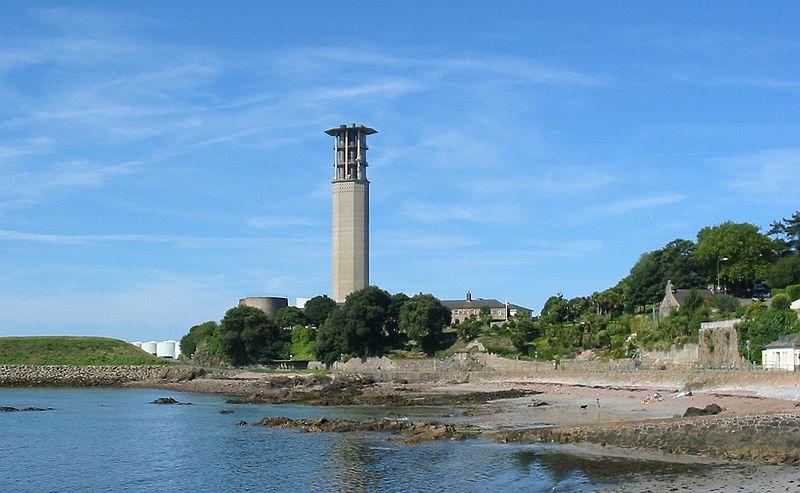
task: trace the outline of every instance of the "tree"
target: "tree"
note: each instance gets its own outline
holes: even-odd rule
[[[404,343],[404,335],[400,329],[400,318],[401,310],[404,305],[410,298],[405,294],[401,292],[392,295],[388,311],[386,323],[386,329],[388,340],[388,344],[393,347],[401,347]]]
[[[465,342],[467,342],[477,337],[485,326],[480,320],[473,315],[471,315],[456,325],[456,331],[458,338]]]
[[[694,256],[695,245],[690,240],[677,239],[672,241],[660,249],[643,254],[631,270],[628,279],[630,290],[629,311],[636,312],[636,308],[656,303],[662,299],[667,281],[671,280],[675,286],[683,288],[692,288],[701,287],[703,283],[701,276],[697,273],[697,266]]]
[[[784,238],[784,242],[788,250],[796,254],[800,254],[800,211],[796,211],[790,218],[783,219],[782,224],[781,233]]]
[[[271,360],[286,357],[288,349],[289,333],[283,330],[260,309],[246,306],[238,306],[228,310],[220,323],[218,335],[223,358],[228,362],[235,365],[241,365],[257,363],[265,363]]]
[[[789,285],[800,284],[800,254],[795,253],[780,258],[768,267],[766,275],[766,279],[770,286],[774,288],[784,288]]]
[[[307,325],[308,321],[306,316],[302,310],[293,306],[287,306],[278,311],[275,317],[275,321],[278,327],[285,329],[291,328],[297,326],[303,326]]]
[[[720,318],[724,318],[734,316],[740,308],[739,300],[732,296],[725,294],[718,294],[711,299],[711,305],[718,313]]]
[[[400,309],[399,330],[410,339],[417,341],[422,349],[428,354],[432,354],[439,349],[443,340],[443,329],[451,323],[451,312],[447,307],[443,306],[439,300],[430,294],[418,294],[406,301]]]
[[[592,294],[593,300],[599,314],[613,317],[617,317],[621,315],[625,309],[627,297],[625,292],[629,290],[629,281],[627,277],[613,287],[600,292],[596,292]]]
[[[196,325],[190,328],[187,334],[182,337],[180,341],[182,354],[193,355],[199,347],[202,348],[215,334],[218,328],[217,323],[213,321],[209,321],[204,323]]]
[[[543,322],[547,324],[557,324],[569,321],[571,320],[569,306],[569,302],[564,299],[563,295],[559,293],[558,295],[552,296],[546,300],[541,312],[540,317]]]
[[[328,317],[330,313],[337,309],[337,303],[326,295],[319,295],[307,301],[304,308],[304,313],[308,323],[319,328]]]
[[[761,363],[761,352],[766,345],[773,342],[782,336],[794,333],[800,332],[800,320],[792,310],[782,309],[768,309],[760,312],[753,318],[737,325],[736,327],[739,337],[740,353],[755,363]]]
[[[345,314],[341,310],[337,310],[332,312],[324,322],[319,327],[317,334],[317,340],[315,349],[314,349],[316,357],[323,363],[329,366],[338,360],[341,356],[347,352],[347,343],[344,330],[342,329],[347,323]]]
[[[386,325],[391,298],[387,292],[375,286],[369,286],[348,295],[342,308],[332,312],[321,326],[317,336],[317,355],[320,360],[329,365],[335,361],[342,355],[366,357],[380,354],[385,350],[388,339],[386,329]]]
[[[729,221],[716,226],[703,228],[699,231],[697,245],[695,249],[695,257],[704,275],[704,280],[709,283],[716,283],[717,267],[721,278],[726,280],[733,293],[742,296],[747,295],[755,283],[764,279],[768,265],[774,256],[774,242],[760,232],[757,226],[746,223],[734,223]]]
[[[541,324],[534,321],[520,311],[507,324],[511,332],[510,339],[515,348],[522,354],[528,354],[530,350],[529,344],[539,337],[542,332]]]

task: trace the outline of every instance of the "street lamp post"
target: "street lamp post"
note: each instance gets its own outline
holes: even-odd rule
[[[720,284],[720,262],[729,260],[728,259],[728,257],[724,257],[717,260],[717,292],[719,292],[721,287]]]

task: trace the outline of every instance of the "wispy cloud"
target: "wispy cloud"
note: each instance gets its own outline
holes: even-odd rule
[[[546,65],[528,58],[476,53],[470,56],[453,57],[432,52],[411,55],[400,53],[394,54],[379,50],[366,48],[357,52],[330,48],[306,47],[289,51],[278,58],[287,70],[298,71],[326,71],[346,65],[365,67],[369,70],[384,69],[395,71],[402,70],[414,70],[427,80],[440,80],[452,77],[469,78],[488,75],[525,81],[538,84],[577,86],[595,86],[604,85],[607,81],[607,77]]]
[[[416,232],[410,233],[394,232],[387,235],[383,235],[375,240],[375,247],[373,255],[378,257],[404,254],[410,250],[430,252],[435,251],[453,251],[479,244],[480,240],[474,237],[457,234],[449,234],[430,232]]]
[[[601,189],[618,181],[617,176],[604,171],[586,167],[570,166],[556,166],[546,165],[547,170],[534,174],[521,175],[516,173],[509,173],[509,176],[496,175],[471,179],[464,182],[463,188],[476,194],[504,194],[521,191],[539,196],[561,196],[584,193],[588,191]]]
[[[249,237],[202,237],[171,235],[123,234],[104,234],[82,235],[36,233],[7,230],[0,230],[0,241],[13,241],[43,243],[62,245],[78,245],[82,244],[120,242],[133,243],[167,243],[183,247],[221,247],[267,245],[320,243],[328,240],[324,238],[311,236],[271,238]]]
[[[489,224],[507,221],[502,215],[494,214],[490,211],[466,204],[445,204],[427,203],[415,201],[403,204],[402,209],[403,214],[420,221],[427,223],[433,223],[449,221],[462,221],[483,224]]]
[[[487,73],[497,76],[513,78],[537,84],[576,86],[600,86],[606,83],[605,78],[574,71],[546,66],[531,60],[508,57],[495,57],[477,56],[473,58],[443,59],[437,61],[437,66],[453,72],[468,73]]]
[[[309,226],[315,224],[315,221],[304,217],[256,217],[248,220],[247,223],[254,228],[259,229],[267,229],[288,226]]]
[[[603,216],[612,215],[620,215],[642,210],[654,208],[678,202],[686,199],[686,196],[681,194],[662,194],[639,197],[629,198],[603,204],[599,204],[570,213],[570,217],[581,219],[596,219]]]
[[[729,157],[720,157],[711,159],[711,163],[724,170],[728,178],[725,183],[726,189],[735,190],[743,196],[760,200],[768,196],[770,201],[797,205],[797,192],[800,188],[800,148],[782,148],[778,149],[770,149],[755,153]]]
[[[37,170],[32,166],[21,169],[15,165],[4,171],[4,177],[0,184],[0,212],[27,206],[36,203],[69,190],[90,187],[98,187],[114,177],[134,172],[139,162],[129,162],[113,165],[99,165],[84,161],[72,161],[74,162],[57,163],[51,166],[44,166],[44,170]]]
[[[742,76],[701,74],[684,71],[674,71],[669,74],[674,80],[697,85],[708,86],[754,87],[756,88],[774,90],[795,90],[800,89],[800,79],[792,78],[768,77],[761,75]]]

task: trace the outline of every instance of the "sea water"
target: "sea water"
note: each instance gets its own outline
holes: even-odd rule
[[[482,439],[426,442],[413,445],[399,445],[385,435],[370,433],[304,433],[293,430],[238,425],[241,421],[254,422],[267,415],[296,418],[378,417],[403,411],[413,419],[419,410],[347,407],[319,407],[295,405],[227,405],[223,396],[143,389],[93,388],[85,389],[0,389],[0,406],[54,408],[50,411],[0,413],[0,492],[137,492],[160,491],[224,492],[482,492],[589,491],[649,475],[684,474],[707,467],[566,453],[564,448],[539,445],[501,444]],[[157,405],[150,402],[165,395],[193,405]],[[220,414],[226,408],[235,410],[233,414]]]

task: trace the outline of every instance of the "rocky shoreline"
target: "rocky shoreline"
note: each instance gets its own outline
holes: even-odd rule
[[[671,454],[700,456],[728,460],[750,460],[773,464],[800,465],[800,413],[774,413],[754,415],[727,417],[691,417],[573,427],[527,429],[485,434],[489,437],[502,442],[569,444],[586,444],[655,451]]]
[[[120,365],[114,366],[104,365],[82,366],[60,365],[0,365],[0,387],[41,387],[45,386],[60,387],[107,386],[116,386],[135,381],[186,381],[205,375],[206,371],[201,368],[184,368],[167,365]]]
[[[457,427],[451,424],[427,421],[411,421],[407,419],[370,419],[360,420],[334,419],[330,420],[326,418],[293,420],[285,417],[266,417],[252,424],[243,421],[238,424],[245,426],[262,426],[275,428],[294,429],[307,433],[330,433],[363,432],[388,433],[405,437],[402,443],[418,443],[422,441],[437,440],[460,440],[477,437],[480,432],[472,427]]]
[[[253,425],[293,428],[306,432],[373,431],[405,436],[405,443],[434,439],[460,439],[479,435],[496,441],[565,444],[591,444],[637,451],[650,451],[727,460],[747,460],[762,463],[800,465],[800,412],[795,401],[732,393],[712,389],[696,391],[688,398],[669,397],[676,389],[664,388],[656,389],[667,397],[663,402],[648,401],[645,387],[622,387],[618,385],[543,383],[540,375],[536,381],[497,381],[477,383],[442,382],[430,383],[383,382],[355,374],[271,374],[236,371],[219,371],[208,375],[204,369],[167,366],[98,366],[92,367],[0,365],[0,386],[129,386],[236,396],[226,401],[231,404],[267,404],[300,403],[321,406],[359,405],[390,408],[435,406],[454,410],[440,415],[446,419],[458,415],[455,423],[392,419],[355,421],[318,419],[294,421],[283,418],[266,418]],[[723,411],[715,416],[682,417],[689,407],[703,408],[714,405]]]

